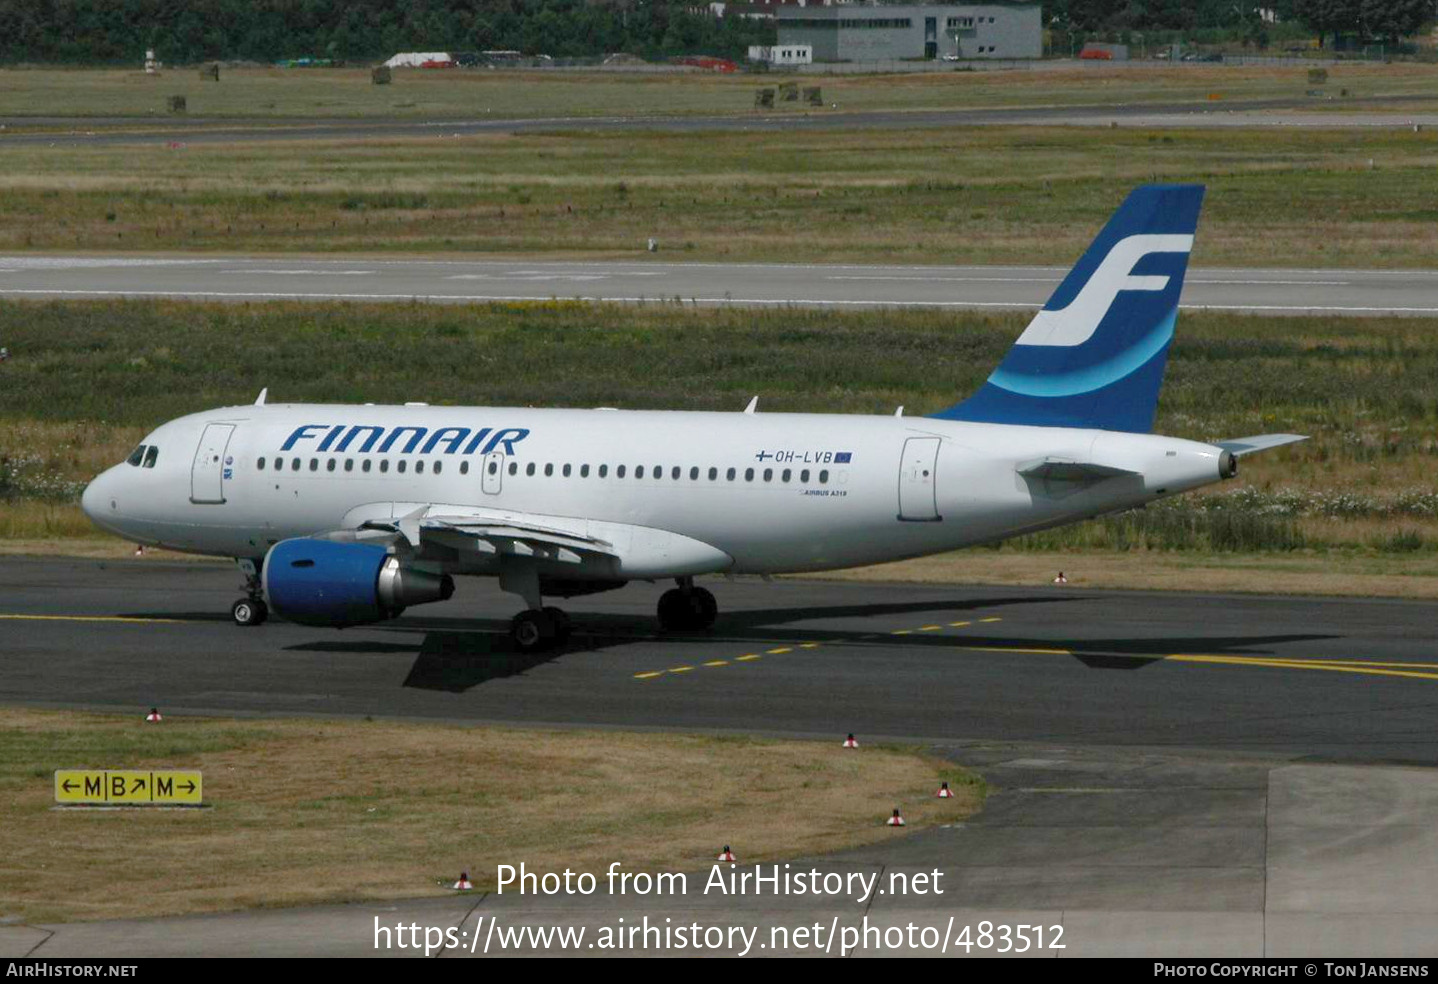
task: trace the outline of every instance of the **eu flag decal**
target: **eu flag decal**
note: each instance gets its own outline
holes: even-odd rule
[[[852,452],[835,452],[834,462],[837,464],[846,464],[851,462]]]

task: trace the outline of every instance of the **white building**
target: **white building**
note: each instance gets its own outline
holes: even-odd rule
[[[775,66],[787,66],[811,64],[813,60],[813,49],[811,45],[791,44],[781,44],[770,46],[750,46],[748,50],[748,61],[759,62]]]

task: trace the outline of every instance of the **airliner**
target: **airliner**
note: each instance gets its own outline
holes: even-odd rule
[[[245,576],[245,595],[231,606],[236,624],[257,627],[271,611],[303,626],[346,627],[393,619],[409,607],[450,598],[456,575],[490,575],[525,604],[510,626],[519,650],[539,650],[568,638],[570,619],[545,601],[616,589],[631,581],[675,583],[658,598],[658,621],[666,630],[697,631],[713,625],[719,606],[697,576],[816,572],[915,557],[999,540],[1132,508],[1235,477],[1242,455],[1305,439],[1284,433],[1208,443],[1150,433],[1204,190],[1198,185],[1149,185],[1134,189],[978,391],[963,401],[925,416],[763,413],[754,402],[735,412],[288,404],[257,402],[191,414],[158,426],[126,460],[98,476],[83,493],[83,510],[97,526],[136,543],[235,559]]]

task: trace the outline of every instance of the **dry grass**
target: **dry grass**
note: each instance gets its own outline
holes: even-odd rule
[[[814,854],[896,836],[882,822],[898,804],[914,828],[967,816],[982,803],[981,780],[908,749],[867,747],[858,755],[826,742],[362,722],[264,721],[170,718],[157,728],[127,717],[5,709],[0,714],[0,911],[30,921],[152,915],[438,894],[465,868],[478,888],[493,888],[497,864],[525,862],[530,871],[601,871],[616,859],[628,870],[702,870],[725,842],[747,863]],[[204,769],[207,811],[52,811],[52,770],[65,767],[163,766]],[[943,802],[932,797],[941,779],[947,779],[959,797]]]
[[[189,116],[294,119],[319,117],[480,118],[750,112],[755,87],[775,84],[775,76],[725,76],[708,73],[629,74],[577,71],[398,71],[391,86],[372,86],[368,69],[289,70],[274,68],[225,69],[219,84],[200,79],[194,69],[171,69],[149,77],[139,70],[27,69],[0,71],[0,116],[131,116],[138,122],[167,120],[167,96],[186,95]],[[801,76],[823,86],[826,102],[844,111],[887,109],[911,110],[1011,106],[1052,106],[1206,100],[1213,93],[1230,102],[1245,99],[1302,98],[1309,87],[1303,66],[1169,65],[1140,64],[882,75]],[[1341,88],[1368,99],[1432,93],[1438,69],[1430,65],[1354,65],[1331,68],[1327,88],[1336,96]],[[1345,105],[1314,101],[1315,109]]]
[[[1071,263],[1131,186],[1148,181],[1200,181],[1210,187],[1196,260],[1206,265],[1429,266],[1438,261],[1431,176],[1438,163],[1438,133],[1349,130],[1167,131],[989,127],[734,133],[542,133],[379,140],[191,145],[0,146],[0,185],[7,197],[0,223],[0,250],[120,250],[486,254],[645,258],[646,238],[657,235],[668,258],[785,261]],[[1263,215],[1262,235],[1254,235],[1253,215]]]
[[[1097,588],[1309,595],[1362,596],[1438,599],[1438,557],[1431,552],[1412,555],[1358,555],[1309,551],[1290,554],[1208,554],[1188,552],[1025,552],[977,549],[823,575],[836,580],[1027,586],[1048,586],[1060,570],[1068,580],[1067,589]]]

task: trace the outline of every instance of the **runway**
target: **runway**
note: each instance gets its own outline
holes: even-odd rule
[[[641,585],[569,602],[577,634],[563,651],[528,657],[513,651],[505,631],[516,604],[487,581],[463,579],[456,597],[379,626],[335,632],[273,621],[258,629],[238,629],[227,616],[240,579],[231,568],[208,564],[13,559],[0,573],[0,703],[117,708],[138,714],[153,704],[170,713],[346,715],[799,735],[907,738],[947,743],[981,740],[1091,747],[1192,749],[1353,762],[1438,763],[1438,605],[1390,600],[1283,598],[1073,590],[1045,585],[1027,589],[806,581],[713,581],[722,614],[711,633],[661,636],[652,617],[659,586]]]
[[[135,117],[0,117],[0,149],[7,145],[69,147],[182,141],[197,144],[309,140],[425,139],[496,134],[592,131],[729,132],[783,132],[842,129],[914,129],[977,126],[1045,126],[1173,128],[1286,127],[1334,129],[1364,128],[1397,129],[1438,125],[1438,114],[1425,110],[1427,95],[1397,95],[1366,100],[1349,98],[1336,105],[1332,99],[1304,98],[970,109],[847,111],[837,104],[815,110],[778,113],[737,112],[724,114],[442,119],[263,118],[251,120],[228,118],[159,119]],[[1412,111],[1391,108],[1412,102]]]
[[[1041,306],[1068,270],[1060,267],[920,266],[676,263],[655,260],[587,261],[384,259],[361,256],[336,258],[21,255],[0,257],[0,296],[24,298],[160,297],[241,302],[280,299],[315,301],[424,301],[446,303],[566,299],[634,303],[675,300],[704,305],[792,306],[849,308],[918,307],[966,309],[1032,308]],[[1189,271],[1182,297],[1183,309],[1241,311],[1278,315],[1438,315],[1438,272],[1427,270],[1309,270],[1202,268]]]

